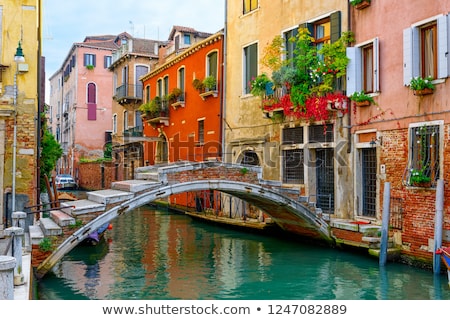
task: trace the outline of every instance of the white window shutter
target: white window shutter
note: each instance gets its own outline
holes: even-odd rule
[[[350,60],[348,64],[346,72],[347,80],[347,85],[346,92],[348,96],[352,95],[355,92],[362,91],[361,78],[361,52],[360,48],[356,47],[347,47],[346,52],[347,56]]]
[[[373,41],[373,69],[374,67],[373,74],[373,91],[375,92],[379,92],[380,90],[380,86],[379,63],[380,65],[379,56],[379,40],[380,39],[376,38]]]
[[[416,27],[415,26],[412,30],[412,75],[413,77],[417,77],[421,74],[420,69],[421,52],[420,43],[420,29]]]
[[[444,78],[448,77],[449,73],[449,65],[448,42],[448,16],[442,16],[437,19],[437,30],[438,34],[437,38],[438,60],[438,78]]]
[[[403,81],[405,86],[409,85],[412,78],[412,51],[413,53],[412,46],[412,28],[411,28],[404,29],[403,34]]]

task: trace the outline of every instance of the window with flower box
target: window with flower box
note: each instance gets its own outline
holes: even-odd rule
[[[435,17],[422,21],[403,30],[403,46],[404,50],[403,54],[404,70],[404,85],[409,85],[411,79],[420,76],[424,78],[430,76],[434,79],[443,78],[447,78],[449,74],[450,55],[448,55],[448,39],[450,19],[447,15],[443,15],[436,18]]]

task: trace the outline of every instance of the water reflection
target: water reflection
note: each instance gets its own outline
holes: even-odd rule
[[[376,259],[333,249],[309,246],[285,240],[244,233],[193,221],[189,217],[143,207],[132,213],[120,217],[113,222],[113,229],[107,232],[105,241],[99,247],[77,248],[53,269],[53,275],[45,276],[38,285],[43,299],[265,299],[450,299],[450,295],[444,275],[435,277],[428,271],[415,269],[404,265],[390,264],[381,268]]]

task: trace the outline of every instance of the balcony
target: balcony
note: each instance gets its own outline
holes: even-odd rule
[[[139,142],[142,141],[143,133],[143,128],[141,127],[131,127],[133,128],[129,128],[123,131],[123,139],[125,143]]]
[[[125,55],[132,52],[132,41],[133,40],[129,39],[129,43],[123,44],[117,51],[113,52],[112,57],[112,64],[114,64],[119,60]]]
[[[142,101],[143,95],[143,88],[142,84],[135,85],[133,84],[125,84],[116,88],[114,99],[120,104],[122,105],[132,103],[138,103]]]
[[[123,131],[123,136],[126,137],[142,137],[143,135],[142,127],[131,127],[133,128],[129,128]]]
[[[147,122],[153,126],[160,124],[167,126],[169,125],[169,110],[167,101],[162,101],[160,107],[157,111],[153,112],[148,112],[144,115],[143,116],[147,121]]]

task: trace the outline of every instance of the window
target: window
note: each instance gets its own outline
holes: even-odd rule
[[[165,96],[167,96],[169,93],[169,78],[170,77],[166,76],[164,78],[164,86],[163,91]]]
[[[104,56],[104,67],[105,69],[110,67],[112,63],[112,56]]]
[[[304,138],[303,127],[293,127],[291,128],[284,128],[282,131],[282,143],[285,144],[300,144],[304,143]]]
[[[93,83],[89,83],[87,86],[87,100],[88,116],[88,120],[96,120],[96,111],[97,107],[96,100],[96,85]]]
[[[202,119],[203,120],[198,120],[198,144],[203,145],[204,143],[204,120]]]
[[[296,184],[304,184],[304,149],[290,149],[288,150],[283,150],[283,183]]]
[[[242,157],[241,164],[246,165],[248,165],[259,166],[260,164],[259,158],[255,151],[254,151],[249,150],[245,151]]]
[[[182,94],[181,95],[179,98],[179,101],[184,101],[185,83],[185,68],[180,68],[178,71],[178,87],[181,91]]]
[[[184,34],[184,44],[186,45],[190,45],[191,43],[191,38],[189,34]]]
[[[321,20],[313,24],[314,29],[313,30],[313,36],[315,40],[315,44],[318,51],[321,49],[325,43],[330,43],[331,39],[331,25],[330,20],[328,17],[327,19]]]
[[[437,27],[435,23],[427,26],[420,29],[420,39],[421,45],[421,62],[420,60],[421,68],[420,76],[425,77],[431,76],[433,78],[437,78]]]
[[[163,86],[162,79],[158,79],[157,84],[157,95],[158,97],[162,97],[163,95]]]
[[[94,54],[84,54],[84,66],[96,66],[96,55]]]
[[[291,127],[282,129],[282,175],[283,183],[296,184],[304,184],[304,152],[303,148],[304,140],[304,127]]]
[[[298,28],[295,28],[284,33],[283,35],[285,52],[285,59],[288,60],[292,61],[291,64],[293,64],[293,60],[295,51],[295,37],[297,36],[298,32]]]
[[[450,55],[448,55],[448,49],[449,17],[443,15],[436,19],[432,19],[420,25],[413,25],[412,27],[404,29],[403,34],[403,47],[404,77],[404,85],[409,85],[411,79],[418,76],[426,77],[430,76],[435,79],[440,78],[445,78],[449,76],[449,64]]]
[[[143,130],[143,124],[141,116],[141,112],[138,110],[136,110],[135,113],[134,117],[135,119],[135,123],[134,127],[141,131]]]
[[[341,35],[341,11],[336,11],[331,14],[327,17],[313,22],[304,23],[299,26],[301,28],[306,28],[314,39],[314,43],[317,50],[321,50],[324,44],[333,43],[338,41]],[[344,81],[340,78],[333,84],[334,90],[344,90]],[[319,60],[323,60],[322,56],[318,55]]]
[[[258,0],[243,0],[243,14],[245,14],[257,9],[258,7]]]
[[[124,110],[126,111],[123,111],[123,130],[127,130],[128,128],[128,111]]]
[[[146,86],[145,91],[145,101],[146,103],[150,102],[150,86],[148,86],[150,85]]]
[[[244,80],[243,78],[244,84],[244,93],[249,95],[250,91],[250,84],[251,80],[257,76],[257,66],[258,56],[257,45],[256,43],[251,45],[244,48]]]
[[[347,69],[347,95],[351,95],[355,92],[363,91],[366,93],[372,93],[379,92],[379,71],[378,73],[379,65],[379,42],[377,37],[375,39],[360,45],[353,47],[347,47],[347,55],[350,60]]]
[[[212,52],[207,55],[207,74],[208,76],[212,76],[217,79],[217,70],[218,66],[217,65],[218,59],[218,55],[217,51],[213,52]]]
[[[113,135],[114,134],[118,133],[117,132],[117,114],[114,114],[113,116],[112,123],[113,121],[112,126]]]
[[[440,165],[440,129],[439,125],[424,125],[420,126],[414,126],[410,128],[410,175],[413,170],[423,173],[426,177],[430,178],[432,183],[439,179]]]

